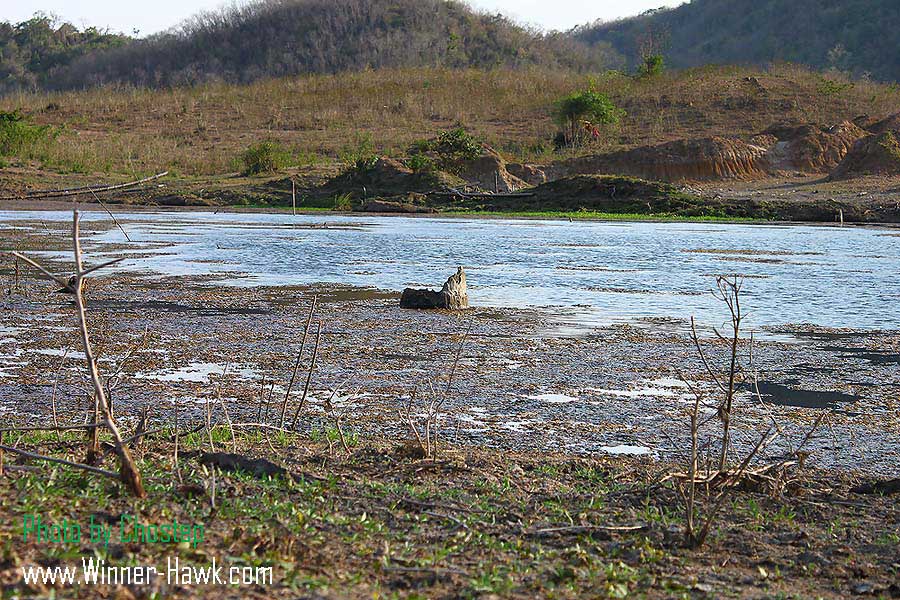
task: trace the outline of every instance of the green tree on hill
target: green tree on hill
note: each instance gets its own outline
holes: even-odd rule
[[[555,107],[554,116],[556,123],[564,128],[564,133],[567,144],[575,145],[587,138],[599,138],[601,126],[617,123],[625,114],[623,110],[619,108],[604,94],[595,91],[593,87],[573,93],[560,100]]]

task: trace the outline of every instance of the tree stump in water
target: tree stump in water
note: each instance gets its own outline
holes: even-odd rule
[[[434,290],[408,288],[403,291],[400,303],[401,308],[412,309],[433,309],[462,310],[468,308],[468,299],[465,273],[463,268],[459,267],[457,273],[450,277],[439,292]]]

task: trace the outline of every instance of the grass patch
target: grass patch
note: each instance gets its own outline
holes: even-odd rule
[[[38,125],[33,123],[18,110],[6,112],[0,112],[0,156],[9,157],[16,157],[26,159],[44,155],[48,146],[54,141],[59,134],[59,130],[49,125]]]

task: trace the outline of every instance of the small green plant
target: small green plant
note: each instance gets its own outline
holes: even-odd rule
[[[59,134],[60,130],[47,126],[36,125],[29,122],[18,110],[8,112],[0,111],[0,156],[17,156],[23,158],[29,158],[35,155],[36,150],[54,140]]]
[[[583,140],[586,135],[595,138],[599,137],[599,126],[617,123],[626,113],[619,108],[604,94],[596,92],[591,85],[590,89],[574,92],[557,102],[554,112],[554,117],[557,123],[565,129],[564,136],[567,144],[574,145]]]
[[[659,75],[663,73],[665,69],[665,60],[663,55],[659,54],[649,54],[642,57],[638,70],[638,78],[651,78]]]
[[[442,160],[446,161],[461,160],[473,160],[481,156],[483,151],[481,143],[473,136],[466,131],[463,127],[458,127],[451,130],[441,132],[438,136],[433,149],[440,155]]]
[[[436,168],[434,161],[429,157],[423,154],[412,154],[406,162],[408,168],[417,173],[428,173],[433,172]]]
[[[371,171],[375,166],[379,158],[374,142],[370,134],[358,134],[353,145],[344,147],[340,154],[340,159],[345,165],[348,172],[356,174],[365,174]]]
[[[830,96],[834,96],[854,88],[854,83],[850,82],[841,82],[823,78],[818,84],[817,89],[819,95],[827,97]]]
[[[289,153],[277,142],[267,140],[250,146],[241,154],[240,159],[243,165],[243,175],[256,175],[264,173],[271,173],[276,172],[288,165],[290,158]]]

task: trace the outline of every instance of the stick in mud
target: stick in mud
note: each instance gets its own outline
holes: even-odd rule
[[[51,405],[54,424],[56,431],[57,441],[62,443],[62,438],[60,433],[56,399],[60,376],[62,369],[65,364],[69,351],[68,347],[64,353],[57,370],[52,391],[51,400]]]
[[[319,320],[317,328],[317,333],[315,343],[311,360],[302,396],[294,415],[291,426],[291,429],[296,429],[299,416],[304,408],[316,363],[321,337],[323,324]]]
[[[317,307],[318,296],[316,294],[313,298],[306,322],[300,348],[297,355],[291,377],[288,385],[282,405],[279,426],[283,428],[285,424],[287,406],[300,366],[303,354],[309,334],[311,323]]]
[[[223,399],[221,394],[222,386],[228,370],[230,363],[226,363],[224,370],[218,384],[216,393],[217,399],[222,409],[231,434],[233,452],[236,452],[237,446],[237,441],[232,423],[226,404]]]

